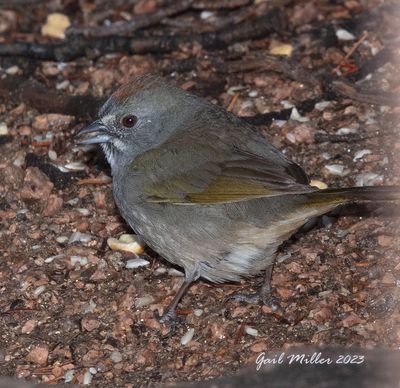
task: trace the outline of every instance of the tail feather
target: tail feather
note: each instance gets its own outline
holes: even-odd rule
[[[400,200],[400,186],[365,186],[363,187],[335,188],[322,190],[308,194],[312,202],[316,204],[325,204],[329,203],[334,204],[343,204],[353,202],[376,201],[380,202],[391,201],[396,201]]]

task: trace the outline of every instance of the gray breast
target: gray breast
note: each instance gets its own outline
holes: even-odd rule
[[[182,267],[188,272],[197,267],[202,277],[214,282],[236,281],[243,277],[255,275],[265,269],[271,262],[278,246],[311,217],[321,214],[321,209],[305,209],[296,203],[302,198],[296,195],[268,198],[262,198],[227,204],[203,205],[176,205],[164,203],[146,203],[141,196],[140,181],[134,182],[130,179],[130,185],[134,190],[121,189],[123,185],[114,185],[114,195],[121,214],[133,229],[140,235],[149,246],[167,260]]]

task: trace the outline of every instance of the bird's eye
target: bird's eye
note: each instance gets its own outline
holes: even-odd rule
[[[131,128],[134,127],[137,122],[138,119],[137,118],[135,115],[130,115],[123,117],[121,123],[122,121],[122,125],[127,128]]]

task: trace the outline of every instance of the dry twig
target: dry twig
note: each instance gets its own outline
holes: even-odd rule
[[[97,113],[98,108],[104,100],[100,98],[89,95],[81,96],[75,96],[69,95],[57,90],[52,90],[34,80],[14,76],[0,79],[0,98],[18,102],[23,102],[27,105],[42,112],[61,113],[72,115],[81,118],[93,118]]]
[[[234,28],[226,27],[217,31],[186,35],[172,35],[166,36],[138,34],[134,37],[115,36],[98,38],[74,37],[60,43],[40,43],[20,42],[5,44],[0,44],[0,56],[20,56],[43,60],[68,61],[86,55],[93,56],[97,53],[105,54],[115,52],[123,52],[133,54],[155,53],[159,54],[173,51],[184,45],[198,43],[206,49],[214,50],[224,48],[234,43],[246,40],[262,38],[274,32],[281,33],[286,29],[282,14],[279,9],[272,9],[267,14],[239,24]]]

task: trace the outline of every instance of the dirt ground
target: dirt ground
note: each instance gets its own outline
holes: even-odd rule
[[[398,207],[394,204],[351,207],[324,217],[292,238],[280,250],[272,282],[284,314],[278,314],[263,306],[224,302],[224,297],[237,290],[252,292],[263,278],[248,279],[238,284],[215,285],[200,281],[193,285],[178,308],[185,319],[174,334],[158,322],[155,312],[162,313],[182,283],[182,274],[149,250],[145,251],[149,266],[131,269],[125,267],[133,255],[109,249],[106,239],[132,232],[119,215],[113,200],[109,168],[97,148],[80,148],[73,142],[76,133],[89,119],[61,107],[37,109],[41,94],[29,99],[0,83],[0,301],[0,376],[13,376],[48,384],[68,382],[103,387],[134,387],[199,380],[231,374],[254,361],[261,352],[284,349],[306,344],[398,349],[400,345],[400,258]],[[325,1],[205,1],[138,31],[145,36],[167,37],[212,32],[224,26],[234,31],[237,26],[266,14],[278,5],[286,23],[269,34],[210,48],[203,42],[187,41],[168,51],[136,53],[88,50],[87,55],[61,61],[24,56],[3,55],[2,46],[19,41],[49,43],[60,41],[42,35],[41,28],[49,14],[58,11],[68,16],[74,27],[125,21],[131,16],[147,15],[169,7],[158,0],[116,2],[111,10],[106,2],[65,0],[11,5],[0,2],[0,79],[36,81],[48,91],[54,90],[65,95],[105,97],[132,76],[149,72],[161,73],[165,78],[242,116],[260,115],[259,129],[321,185],[341,187],[359,185],[400,185],[399,93],[400,81],[398,64],[399,43],[394,26],[399,25],[400,13],[394,2],[369,0]],[[333,86],[336,81],[346,80],[358,90],[340,93]],[[390,53],[377,65],[372,65],[384,49]],[[268,112],[280,112],[271,124],[266,117]]]

